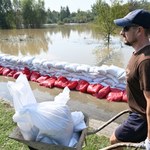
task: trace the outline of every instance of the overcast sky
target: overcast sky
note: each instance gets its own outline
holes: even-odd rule
[[[95,4],[96,2],[96,0],[44,0],[45,2],[45,6],[46,10],[48,8],[50,8],[51,12],[53,10],[60,11],[60,8],[61,6],[64,7],[68,6],[71,13],[72,12],[77,12],[78,8],[79,9],[84,11],[91,10],[91,5]]]

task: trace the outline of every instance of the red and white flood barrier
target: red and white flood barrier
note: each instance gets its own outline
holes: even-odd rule
[[[100,99],[105,99],[109,101],[125,102],[129,101],[127,99],[125,87],[126,86],[125,77],[125,70],[122,68],[113,65],[109,66],[105,65],[99,66],[93,66],[82,64],[64,62],[52,61],[44,59],[38,59],[34,57],[24,56],[26,57],[20,57],[22,58],[16,56],[4,54],[0,54],[0,75],[5,76],[12,77],[16,79],[20,74],[21,73],[25,74],[28,80],[30,81],[37,82],[40,86],[44,86],[48,88],[52,88],[55,87],[59,88],[63,88],[67,86],[70,90],[74,90],[90,94]]]

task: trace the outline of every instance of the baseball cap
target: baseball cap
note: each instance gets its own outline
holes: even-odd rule
[[[130,25],[135,24],[143,27],[144,28],[150,28],[150,12],[143,9],[137,9],[133,11],[132,11],[125,16],[125,17],[114,20],[114,23],[119,26],[123,27],[128,26],[132,26]]]

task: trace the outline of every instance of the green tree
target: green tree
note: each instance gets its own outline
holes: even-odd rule
[[[34,27],[42,27],[40,26],[46,22],[46,14],[44,6],[44,1],[43,0],[39,0],[37,1],[39,2],[35,3],[34,8],[34,15],[35,13],[34,20]]]
[[[87,21],[86,12],[82,11],[79,9],[78,9],[76,17],[78,23],[86,23]]]
[[[108,48],[109,48],[110,41],[110,37],[114,32],[116,26],[115,25],[113,21],[114,21],[114,19],[122,17],[122,15],[124,15],[126,11],[129,11],[121,5],[120,6],[120,1],[118,0],[112,0],[110,5],[105,2],[101,0],[97,0],[96,4],[92,6],[92,9],[94,13],[97,16],[95,17],[97,25],[100,27],[101,31],[101,33],[103,33],[107,42]]]
[[[66,6],[66,17],[70,17],[70,11],[68,6]]]
[[[142,0],[138,1],[134,0],[130,0],[128,1],[129,11],[130,11],[140,8],[148,10],[150,10],[150,2],[149,2],[146,0]]]
[[[23,20],[22,19],[21,8],[21,4],[20,0],[13,0],[13,9],[14,17],[14,21],[16,28],[22,28]]]
[[[59,18],[61,22],[69,22],[70,12],[69,7],[67,6],[65,7],[61,7]]]
[[[33,0],[22,0],[21,3],[22,11],[23,23],[25,28],[28,28],[32,26],[32,20],[34,16],[33,15]]]
[[[13,12],[11,0],[0,0],[0,27],[3,28],[11,28],[12,25],[13,27]]]
[[[44,6],[44,1],[42,0],[34,1],[36,0],[23,0],[21,1],[22,3],[21,2],[22,8],[22,15],[24,23],[24,25],[25,27],[30,28],[30,27],[33,28],[39,27],[44,23],[45,23],[46,18],[46,14]]]
[[[50,9],[48,9],[47,12],[47,18],[46,22],[49,23],[53,23],[53,15]]]

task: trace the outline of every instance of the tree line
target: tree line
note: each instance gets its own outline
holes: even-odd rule
[[[123,4],[123,0],[110,0],[109,4],[102,0],[98,0],[91,6],[91,10],[87,11],[77,10],[77,12],[73,12],[71,13],[68,6],[64,7],[61,7],[59,12],[54,10],[53,11],[49,9],[47,10],[45,9],[45,5],[44,0],[0,0],[0,27],[1,29],[20,28],[41,28],[43,24],[50,24],[79,23],[87,23],[91,22],[95,23],[106,33],[106,37],[109,41],[109,35],[113,32],[115,27],[113,21],[115,19],[123,16],[129,12],[130,11],[139,8],[144,8],[148,10],[150,10],[150,3],[146,0],[138,0],[140,1],[132,0],[128,0],[128,2],[124,3]]]

